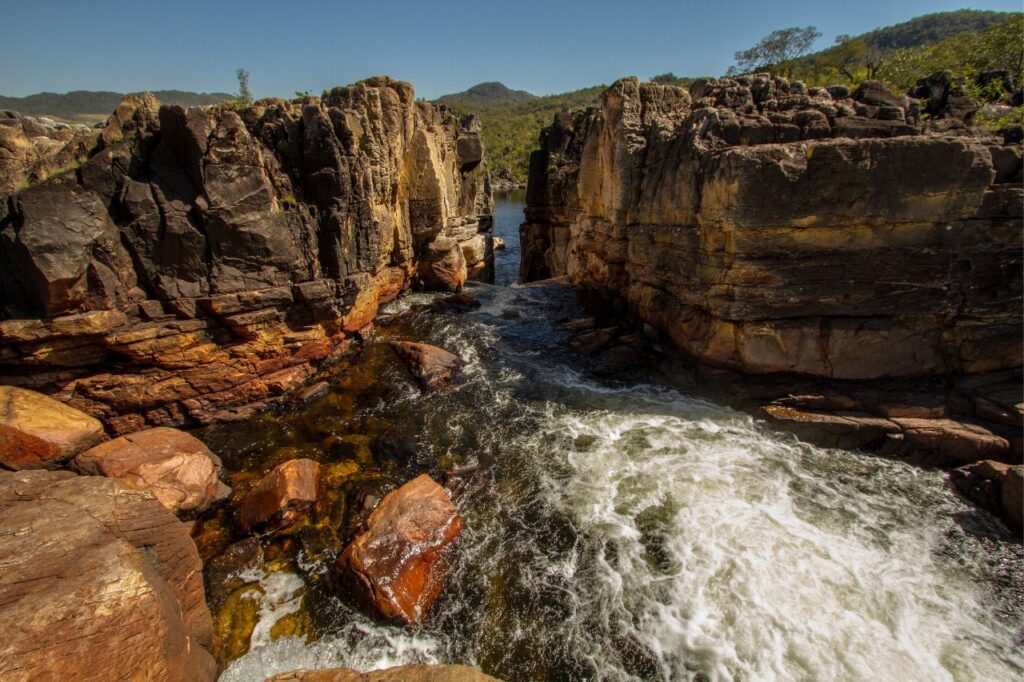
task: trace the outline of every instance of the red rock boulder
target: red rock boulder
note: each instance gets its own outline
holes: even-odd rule
[[[103,426],[99,421],[81,411],[40,393],[16,387],[0,386],[0,465],[12,469],[53,469],[77,454],[101,442],[105,437]]]
[[[423,387],[428,390],[436,390],[442,388],[451,382],[461,366],[461,361],[459,357],[443,349],[428,344],[402,341],[391,343],[393,348],[406,364]]]
[[[164,506],[175,513],[196,512],[203,511],[215,501],[227,496],[230,491],[218,478],[222,462],[202,442],[188,434],[173,428],[158,427],[123,436],[100,444],[76,456],[74,462],[76,468],[83,473],[122,479],[134,487],[151,491]]]
[[[311,459],[295,459],[280,464],[264,477],[244,496],[236,513],[236,520],[243,529],[250,532],[258,529],[271,532],[283,530],[315,511],[322,496],[320,465]]]
[[[443,552],[461,533],[463,522],[447,491],[424,473],[385,496],[369,518],[364,528],[339,556],[333,568],[340,589],[388,619],[408,624],[418,623],[442,591],[446,567]]]

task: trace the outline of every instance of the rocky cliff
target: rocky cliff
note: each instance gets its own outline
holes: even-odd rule
[[[377,77],[300,101],[264,100],[246,108],[161,106],[150,96],[127,97],[90,144],[81,165],[0,199],[0,371],[5,383],[43,390],[104,420],[112,432],[124,433],[150,425],[197,423],[246,416],[312,377],[319,363],[345,348],[349,338],[372,323],[379,306],[410,287],[458,291],[468,278],[493,278],[492,201],[476,119],[459,120],[447,110],[416,101],[410,84]],[[34,175],[13,168],[9,191]],[[7,137],[17,141],[24,131],[8,125]]]
[[[1022,189],[1020,139],[1001,139],[969,129],[948,111],[947,98],[924,81],[920,100],[894,94],[870,81],[853,93],[841,87],[818,90],[765,74],[732,79],[697,81],[689,90],[624,79],[605,91],[601,107],[573,115],[561,114],[541,136],[541,150],[532,157],[523,240],[522,278],[526,281],[561,275],[606,294],[690,355],[712,364],[755,373],[788,372],[839,379],[865,379],[982,372],[1021,366],[1021,281]]]

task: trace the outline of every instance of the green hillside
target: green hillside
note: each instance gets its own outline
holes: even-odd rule
[[[505,178],[517,183],[526,183],[530,151],[537,148],[539,131],[550,123],[555,113],[565,109],[577,109],[598,104],[601,94],[608,86],[600,85],[562,94],[539,97],[520,91],[513,91],[500,84],[482,84],[499,86],[509,93],[520,93],[529,97],[518,95],[510,100],[506,93],[502,98],[500,90],[491,88],[492,94],[499,93],[499,97],[486,101],[468,94],[481,86],[475,86],[466,92],[442,97],[436,102],[446,105],[461,114],[475,113],[483,124],[482,138],[486,147],[490,169],[500,178]]]
[[[1022,13],[970,10],[960,10],[921,16],[902,23],[854,36],[840,36],[834,46],[802,57],[768,67],[769,71],[813,85],[859,82],[871,78],[880,78],[903,89],[920,77],[942,68],[960,71],[959,64],[968,60],[966,53],[952,59],[952,52],[984,52],[986,48],[981,45],[981,37],[993,31],[999,32],[1019,21]],[[897,56],[903,62],[916,61],[912,68],[923,70],[893,78],[892,69],[888,67]],[[943,55],[944,50],[933,48],[938,44],[962,46]],[[1020,55],[1021,35],[1017,32],[1016,53]],[[933,55],[917,60],[909,60],[909,55]]]
[[[881,49],[892,50],[916,47],[937,42],[964,32],[982,32],[994,25],[1006,22],[1014,13],[965,9],[924,15],[902,23],[876,30],[863,35],[866,40]]]

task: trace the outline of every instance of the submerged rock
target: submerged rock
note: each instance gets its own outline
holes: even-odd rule
[[[0,678],[7,680],[76,679],[136,679],[213,681],[217,676],[217,665],[207,650],[212,640],[211,618],[204,599],[200,559],[186,528],[148,492],[131,489],[118,480],[56,472],[33,471],[0,474],[0,553],[4,564],[0,576]]]
[[[9,386],[0,386],[0,465],[13,469],[55,468],[77,454],[99,443],[105,436],[102,424],[96,419],[72,407],[37,392]]]
[[[322,397],[328,393],[330,389],[330,384],[324,380],[311,385],[297,392],[295,396],[296,403],[306,403],[314,401]]]
[[[173,428],[159,427],[141,431],[105,442],[77,455],[74,460],[75,467],[83,473],[121,479],[134,487],[150,491],[166,508],[176,513],[203,511],[217,500],[227,497],[231,489],[219,481],[221,462],[199,439]]]
[[[462,519],[447,492],[424,473],[385,496],[368,520],[364,529],[344,550],[335,564],[333,570],[343,593],[350,594],[385,618],[409,624],[420,622],[442,590],[446,567],[442,552],[458,537],[462,529]]]
[[[424,343],[397,341],[390,344],[426,390],[437,390],[446,386],[452,381],[462,364],[459,357],[443,349]]]
[[[258,482],[243,498],[236,514],[236,520],[243,529],[249,532],[259,529],[268,532],[276,532],[287,528],[314,512],[322,496],[319,463],[309,459],[295,459],[280,464]]]
[[[275,675],[267,679],[267,682],[501,682],[496,678],[492,677],[473,667],[458,665],[435,665],[409,664],[365,673],[349,669],[340,668],[315,670],[299,670]]]

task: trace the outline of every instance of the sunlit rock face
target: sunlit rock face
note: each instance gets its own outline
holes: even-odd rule
[[[531,163],[521,273],[525,281],[563,275],[627,304],[630,311],[690,354],[708,362],[757,373],[787,372],[850,379],[984,372],[1021,365],[1021,261],[1022,208],[1021,149],[951,118],[920,122],[918,101],[886,92],[877,82],[848,96],[763,75],[697,82],[689,90],[625,79],[605,91],[602,106],[575,115],[561,114],[545,132]]]
[[[0,318],[0,372],[8,383],[45,391],[104,420],[112,431],[125,433],[151,425],[175,425],[244,417],[302,383],[354,333],[372,323],[379,306],[413,285],[457,291],[467,279],[493,279],[492,223],[493,203],[476,121],[416,100],[411,85],[381,77],[295,101],[265,100],[245,108],[160,106],[150,95],[126,97],[78,168],[0,198]],[[451,253],[439,277],[437,252]]]

